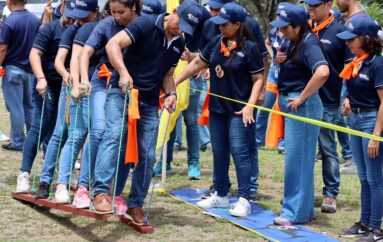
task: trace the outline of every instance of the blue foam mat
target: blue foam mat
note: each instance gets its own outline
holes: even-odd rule
[[[251,204],[252,213],[244,218],[239,218],[231,216],[228,209],[209,209],[205,210],[205,213],[212,216],[228,220],[232,223],[242,227],[245,229],[252,231],[265,238],[274,241],[315,241],[332,242],[337,240],[326,235],[311,230],[303,226],[299,225],[290,226],[286,227],[273,225],[273,219],[277,216],[272,211],[263,209],[255,204]],[[195,206],[197,202],[201,200],[201,195],[205,190],[175,190],[170,193],[185,202]],[[237,198],[232,196],[229,201],[232,203],[236,202]]]

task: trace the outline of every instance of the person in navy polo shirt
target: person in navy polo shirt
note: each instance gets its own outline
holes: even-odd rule
[[[116,34],[122,30],[138,16],[140,12],[140,0],[133,1],[111,0],[110,7],[112,16],[100,21],[87,40],[80,57],[81,83],[87,84],[92,86],[91,91],[90,109],[91,119],[91,128],[90,139],[91,155],[90,162],[94,169],[95,176],[93,180],[97,180],[98,184],[105,184],[106,188],[110,186],[113,178],[113,172],[110,173],[110,167],[116,167],[116,158],[115,154],[108,152],[103,153],[103,157],[98,159],[96,164],[96,159],[100,145],[101,140],[105,139],[102,149],[114,149],[110,143],[119,143],[111,137],[103,136],[106,126],[105,104],[107,99],[107,91],[112,83],[118,84],[118,74],[112,67],[104,48],[108,41]],[[119,172],[116,187],[116,195],[114,203],[114,210],[116,214],[121,215],[125,214],[127,207],[122,196],[122,192],[124,188],[128,174],[123,158],[119,161]],[[92,200],[97,212],[110,211],[112,208],[110,203],[105,203],[104,197],[100,196]],[[100,58],[96,70],[90,75],[89,68],[90,60],[96,53]],[[119,133],[119,129],[120,125],[116,125],[113,132],[109,133],[118,138],[114,132]],[[108,81],[108,76],[105,76],[104,68],[111,72],[112,75]],[[89,84],[89,75],[92,78]],[[100,77],[99,73],[104,73]]]
[[[212,22],[220,26],[221,35],[214,37],[197,58],[191,62],[185,70],[174,80],[177,84],[204,68],[209,67],[210,73],[210,89],[213,93],[251,104],[255,104],[262,90],[263,84],[263,65],[262,56],[256,43],[250,40],[251,35],[245,24],[246,10],[238,4],[232,3],[226,3],[220,10],[219,15],[211,18]],[[233,157],[237,173],[239,201],[229,210],[232,216],[244,217],[251,213],[249,198],[251,186],[252,166],[256,157],[255,124],[255,114],[254,107],[231,102],[212,96],[209,103],[209,121],[214,165],[215,191],[213,195],[208,198],[197,203],[197,206],[208,209],[220,207],[229,208],[229,199],[228,194],[230,187],[230,183],[228,174],[231,154]]]
[[[280,73],[277,86],[279,93],[279,104],[283,112],[313,119],[321,120],[323,115],[323,106],[318,93],[319,88],[324,84],[329,75],[329,68],[319,41],[311,31],[308,22],[306,11],[303,7],[293,4],[286,3],[285,8],[280,11],[279,18],[270,23],[273,27],[279,28],[282,33],[291,43],[285,52],[277,51],[277,58],[278,62],[282,62],[280,65]],[[286,144],[285,159],[285,170],[284,195],[281,215],[273,220],[276,225],[290,225],[296,223],[305,223],[315,218],[314,201],[314,167],[317,142],[319,131],[319,127],[295,120],[289,118],[285,118],[285,140]]]
[[[346,27],[335,20],[335,16],[331,12],[332,0],[305,0],[310,18],[310,23],[312,30],[318,37],[321,42],[329,64],[330,76],[326,82],[319,91],[319,94],[324,107],[324,111],[322,121],[336,125],[339,121],[340,115],[339,111],[342,85],[342,80],[338,74],[343,70],[344,64],[352,60],[353,56],[347,47],[345,41],[338,38],[336,34],[344,31]],[[322,157],[322,173],[324,185],[323,192],[324,199],[320,209],[323,212],[331,213],[336,212],[336,198],[339,192],[340,181],[339,166],[339,161],[336,142],[335,131],[321,127],[319,138],[319,147]]]
[[[158,117],[158,108],[160,88],[164,89],[165,97],[164,107],[171,113],[175,110],[176,96],[173,76],[174,70],[184,50],[184,40],[180,33],[193,34],[202,14],[196,3],[191,5],[183,3],[169,14],[141,16],[125,29],[112,38],[106,46],[107,53],[112,64],[120,75],[120,86],[122,94],[117,85],[109,89],[115,91],[114,102],[120,107],[107,114],[114,117],[115,123],[119,123],[122,118],[122,109],[124,105],[124,92],[134,87],[139,90],[139,108],[140,118],[137,124],[137,132],[139,161],[135,168],[133,175],[131,191],[127,201],[129,207],[125,216],[129,218],[135,223],[141,225],[145,222],[142,210],[143,203],[148,191],[155,160],[155,150],[158,131],[157,129]],[[122,57],[121,48],[130,47],[125,55],[125,64]],[[108,187],[104,187],[101,195],[108,192]],[[99,192],[96,187],[95,194],[101,196]],[[109,132],[107,127],[105,135]]]
[[[2,144],[2,148],[8,150],[22,151],[25,136],[24,131],[25,125],[28,131],[31,125],[32,117],[32,92],[35,82],[29,62],[28,56],[35,38],[39,30],[40,22],[36,16],[25,9],[25,0],[8,0],[7,5],[11,13],[3,22],[0,34],[0,67],[6,71],[2,83],[2,88],[4,99],[7,109],[10,113],[11,128],[10,133],[10,143]]]
[[[29,176],[37,151],[38,144],[45,140],[50,140],[56,121],[57,113],[61,111],[58,106],[62,80],[60,76],[56,71],[54,67],[54,61],[62,34],[66,28],[65,16],[60,19],[53,21],[41,28],[34,42],[30,55],[30,62],[35,76],[37,80],[36,88],[34,88],[33,98],[34,102],[33,107],[32,125],[24,143],[24,147],[23,158],[20,171],[22,171],[18,178],[16,192],[29,192]],[[37,195],[40,196],[39,191],[43,188],[48,189],[50,182],[47,182],[40,185]],[[41,128],[40,123],[41,117],[43,121],[41,125],[46,128]],[[71,11],[67,9],[66,14],[70,15]],[[47,149],[45,156],[50,156]],[[44,104],[44,110],[41,109]]]
[[[343,112],[350,117],[350,127],[356,130],[378,136],[382,136],[383,124],[383,70],[382,43],[378,36],[378,32],[381,31],[380,25],[374,20],[368,17],[354,18],[346,24],[347,30],[336,35],[341,39],[345,40],[351,51],[355,56],[352,62],[345,67],[340,76],[346,80],[348,96],[344,103]],[[380,142],[374,140],[351,135],[350,138],[351,147],[356,165],[361,186],[361,216],[359,222],[356,222],[353,226],[342,233],[341,236],[349,236],[365,235],[357,241],[382,241],[383,235],[381,228],[382,219],[383,187],[382,167],[383,161],[383,147]]]

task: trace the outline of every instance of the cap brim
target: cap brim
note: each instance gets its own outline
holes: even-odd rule
[[[211,18],[211,22],[212,22],[217,25],[225,24],[226,23],[230,21],[226,19],[225,19],[218,15],[216,16],[215,16]]]
[[[324,3],[323,1],[313,0],[301,0],[300,3],[305,3],[309,5],[315,5],[319,4]]]
[[[337,34],[337,37],[341,39],[346,40],[352,39],[358,36],[354,34],[346,30],[347,31],[344,31],[340,33]]]
[[[187,22],[182,18],[180,18],[179,21],[179,29],[183,32],[188,34],[192,36],[194,32],[195,28],[194,28]]]
[[[67,17],[74,19],[77,17],[75,15],[74,17],[73,10],[68,9],[70,8],[65,8],[64,11],[64,16]]]
[[[289,23],[280,19],[276,19],[278,20],[275,20],[270,23],[273,27],[278,28],[282,28],[287,26],[291,23]]]
[[[215,1],[209,1],[206,3],[210,8],[215,9],[219,9],[224,5]]]
[[[81,19],[84,18],[88,17],[91,13],[91,11],[87,11],[78,9],[75,8],[72,12],[72,15],[76,17]]]

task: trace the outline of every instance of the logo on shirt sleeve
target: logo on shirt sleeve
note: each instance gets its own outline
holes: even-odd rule
[[[173,46],[173,50],[179,54],[180,52],[180,50],[175,46]]]
[[[365,74],[359,74],[359,78],[362,80],[367,81],[369,81],[369,77]]]

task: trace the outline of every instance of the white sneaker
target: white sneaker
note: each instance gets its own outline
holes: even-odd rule
[[[251,208],[250,204],[248,200],[242,197],[239,198],[239,199],[230,210],[230,214],[233,216],[240,217],[244,217],[250,214],[251,212]]]
[[[64,204],[69,203],[69,194],[67,189],[66,189],[60,188],[62,189],[57,189],[55,193],[55,202],[60,204]]]
[[[19,177],[18,175],[17,182],[16,193],[29,193],[30,191],[30,183],[29,181],[30,177],[28,172],[20,172]]]
[[[80,162],[77,160],[76,160],[74,168],[76,170],[80,170],[81,166]]]
[[[197,206],[205,209],[216,208],[227,208],[231,205],[230,204],[228,196],[224,197],[221,197],[217,195],[217,192],[214,192],[210,197],[201,201],[197,202]]]
[[[0,132],[0,141],[9,141],[9,137],[6,136],[2,131],[1,129]]]

